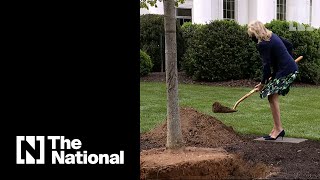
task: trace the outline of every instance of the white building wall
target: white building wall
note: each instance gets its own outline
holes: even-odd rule
[[[277,0],[236,0],[236,12],[235,16],[237,21],[241,24],[247,24],[251,21],[255,20],[259,20],[264,23],[270,22],[271,20],[276,19],[276,6]],[[188,0],[183,4],[178,5],[181,8],[192,8],[192,22],[199,24],[209,23],[211,21],[219,19],[223,19],[223,0]],[[310,24],[310,0],[287,0],[287,12],[286,16],[288,21],[296,21],[300,23]],[[320,0],[313,0],[312,9],[312,20],[311,24],[313,27],[320,28]],[[149,10],[145,9],[140,9],[140,14],[163,14],[163,2],[158,2],[157,5],[159,7],[149,7]]]
[[[296,21],[300,23],[302,23],[309,24],[310,8],[310,0],[287,0],[287,16],[286,20],[291,21]]]
[[[258,19],[258,5],[257,0],[248,0],[248,23],[250,23],[250,22]]]
[[[158,1],[156,4],[157,4],[157,7],[153,7],[149,5],[149,10],[148,10],[145,8],[140,8],[140,15],[145,14],[164,14],[163,3]],[[186,0],[185,3],[181,4],[179,4],[178,8],[189,8],[191,9],[193,5],[193,0]]]
[[[320,0],[313,0],[312,5],[312,22],[311,24],[313,27],[320,28]]]
[[[178,4],[180,5],[177,7],[182,8],[192,8],[193,6],[193,0],[184,0],[186,1],[182,4]]]
[[[192,19],[193,23],[200,24],[204,24],[208,23],[213,19],[212,16],[212,6],[211,4],[212,0],[193,0],[193,8]]]
[[[276,19],[276,0],[256,0],[257,2],[257,15],[256,20],[258,20],[262,22],[263,23],[267,23],[273,20],[274,19]]]
[[[147,14],[164,14],[163,3],[164,2],[157,2],[156,5],[157,3],[157,7],[153,7],[149,5],[148,4],[149,9],[144,8],[140,8],[140,15]]]
[[[249,7],[248,0],[238,0],[236,4],[236,9],[237,13],[236,14],[236,19],[240,25],[241,24],[244,25],[244,24],[248,24],[249,18],[248,19],[249,15]]]
[[[212,7],[211,15],[212,19],[210,20],[219,20],[223,19],[223,5],[221,0],[211,0],[211,9]]]
[[[204,24],[214,20],[219,20],[223,19],[223,0],[193,0],[193,16],[192,18],[194,23],[199,24]],[[235,3],[236,7],[235,18],[241,24],[246,24],[248,21],[248,0],[239,0]]]

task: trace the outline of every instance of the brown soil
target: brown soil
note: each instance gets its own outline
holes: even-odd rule
[[[187,146],[207,147],[212,148],[220,147],[223,145],[230,144],[242,141],[240,135],[239,137],[232,127],[229,127],[223,124],[222,122],[211,116],[200,113],[194,109],[190,108],[180,108],[180,117],[182,132],[186,145]],[[166,135],[167,129],[166,122],[165,122],[151,131],[141,135],[141,149],[157,148],[164,147],[166,143]]]
[[[169,151],[164,148],[154,149],[141,152],[141,172],[140,176],[142,180],[153,179],[227,179],[239,179],[239,178],[243,179],[262,178],[266,177],[270,170],[264,164],[253,165],[255,166],[250,165],[237,156],[226,152],[225,150],[220,148],[217,149],[207,148],[188,147],[183,150],[175,151]]]
[[[231,108],[221,105],[222,104],[218,102],[214,102],[212,106],[212,111],[215,113],[231,113],[236,112],[238,111]]]
[[[180,108],[180,117],[183,136],[187,147],[195,147],[190,153],[190,148],[173,153],[165,150],[166,134],[166,123],[161,125],[149,132],[141,134],[141,163],[141,179],[168,179],[172,178],[187,179],[224,179],[228,178],[255,179],[259,177],[271,179],[320,179],[320,142],[309,140],[298,144],[265,142],[261,141],[252,141],[256,136],[242,136],[236,133],[232,128],[225,125],[217,119],[211,116],[203,114],[191,108]],[[209,148],[218,148],[221,150],[211,149]],[[206,152],[203,148],[207,149]]]

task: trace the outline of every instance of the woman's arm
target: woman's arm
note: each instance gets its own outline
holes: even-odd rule
[[[268,82],[269,78],[271,75],[271,49],[269,45],[267,44],[265,44],[259,43],[258,50],[262,59],[263,69],[263,74],[261,80],[261,84],[266,84]]]

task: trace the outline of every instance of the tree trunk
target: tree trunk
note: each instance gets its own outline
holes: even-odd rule
[[[177,53],[176,30],[176,25],[175,4],[175,0],[163,0],[164,10],[165,46],[165,53],[166,67],[165,65],[166,73],[167,100],[167,140],[166,147],[169,149],[174,149],[179,148],[183,146],[183,141],[181,127],[179,110],[178,95],[178,84],[177,61]]]

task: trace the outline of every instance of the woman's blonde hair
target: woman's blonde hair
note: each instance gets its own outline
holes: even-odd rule
[[[257,20],[253,21],[248,24],[248,35],[251,37],[255,36],[258,40],[258,42],[265,41],[270,41],[270,39],[272,35],[272,31],[268,30],[264,25],[263,23]]]

